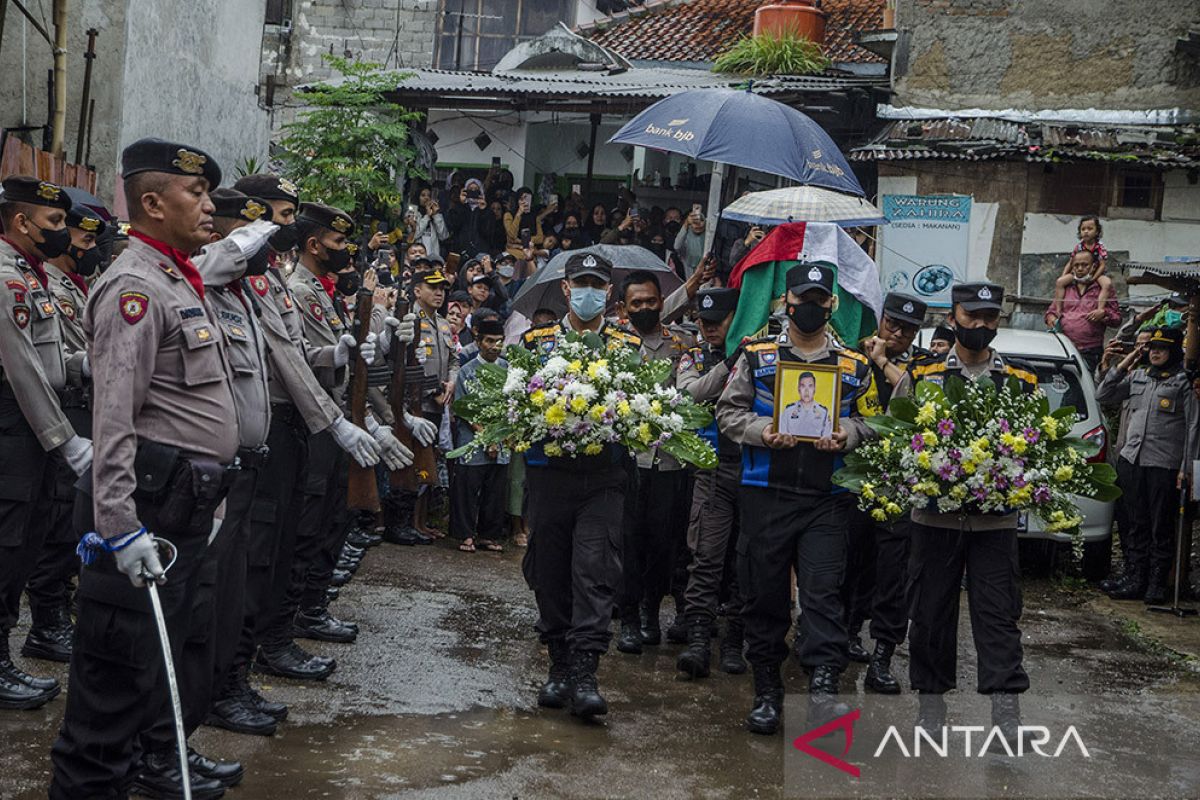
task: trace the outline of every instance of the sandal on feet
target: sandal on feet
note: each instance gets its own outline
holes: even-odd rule
[[[476,546],[470,538],[461,542],[458,547],[461,552],[470,553],[476,552]]]
[[[496,542],[491,540],[482,540],[478,540],[478,546],[486,551],[493,552],[503,552],[503,546]]]

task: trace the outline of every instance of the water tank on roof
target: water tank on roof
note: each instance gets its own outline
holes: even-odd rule
[[[826,15],[818,6],[817,0],[782,0],[782,2],[764,4],[756,10],[753,33],[756,36],[768,31],[777,35],[785,34],[801,35],[818,44],[823,45],[825,40]]]

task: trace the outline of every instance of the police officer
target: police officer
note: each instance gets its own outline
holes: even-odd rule
[[[539,443],[526,452],[530,528],[536,532],[525,554],[539,612],[537,627],[541,641],[547,645],[551,661],[548,678],[538,693],[539,706],[570,709],[571,713],[586,719],[607,713],[607,703],[599,691],[596,676],[600,655],[607,650],[611,637],[610,625],[622,576],[621,549],[626,490],[633,462],[624,447],[608,446],[598,456],[547,457]],[[523,345],[548,359],[562,332],[595,332],[611,347],[641,348],[641,339],[609,323],[603,315],[612,293],[612,264],[600,255],[576,253],[566,261],[562,289],[570,307],[565,317],[557,323],[532,329],[523,335]]]
[[[910,682],[920,694],[919,726],[938,729],[945,723],[944,693],[956,687],[956,638],[960,593],[965,568],[974,641],[978,660],[978,692],[991,695],[993,724],[1015,743],[1019,721],[1019,694],[1030,686],[1024,666],[1018,623],[1021,613],[1016,527],[1017,515],[961,515],[914,509],[912,516],[910,575]],[[1012,376],[1028,391],[1036,390],[1037,375],[1022,366],[1007,361],[989,346],[998,329],[1004,288],[991,283],[966,283],[953,286],[950,322],[957,343],[944,357],[914,367],[894,388],[893,397],[909,396],[913,385],[922,379],[940,385],[952,374],[968,380],[990,379],[999,386]]]
[[[59,694],[58,681],[30,676],[10,661],[8,636],[19,615],[20,597],[47,535],[59,459],[78,475],[87,469],[92,457],[91,443],[77,433],[61,408],[59,395],[67,387],[67,370],[58,310],[47,289],[48,279],[42,262],[68,252],[72,238],[64,223],[71,203],[60,186],[20,175],[4,180],[0,216],[4,233],[0,241],[0,346],[0,483],[7,487],[0,502],[0,708],[36,709]]]
[[[66,712],[53,751],[52,798],[124,796],[133,785],[149,795],[178,794],[183,778],[170,751],[141,752],[140,737],[170,713],[167,685],[145,581],[157,580],[169,637],[178,664],[186,641],[201,636],[211,620],[192,614],[194,595],[212,527],[213,513],[223,498],[238,444],[238,430],[228,422],[233,403],[226,338],[207,302],[202,279],[188,255],[207,241],[213,222],[208,189],[219,184],[221,171],[211,157],[194,147],[146,138],[127,147],[121,158],[131,220],[130,245],[93,289],[83,320],[92,360],[96,457],[92,472],[82,480],[77,511],[87,533],[78,548],[86,566],[80,575],[78,616]],[[220,782],[193,773],[193,797],[220,797],[224,790]],[[173,542],[175,554],[168,579],[156,540],[159,535]],[[134,770],[139,756],[143,756],[144,772]]]
[[[635,493],[631,499],[630,522],[625,527],[621,608],[621,630],[617,650],[629,653],[641,653],[643,644],[656,645],[661,643],[660,610],[663,599],[671,593],[674,568],[686,546],[688,473],[678,461],[668,454],[651,451],[637,454],[638,468]],[[674,383],[675,367],[692,342],[690,335],[666,327],[661,320],[663,297],[659,280],[653,272],[638,270],[627,274],[620,287],[620,310],[641,340],[641,352],[645,360],[659,359],[670,360],[672,367],[668,383]],[[681,586],[675,607],[680,639],[686,636]]]
[[[79,537],[72,522],[76,474],[64,460],[55,458],[53,468],[56,473],[53,508],[47,528],[47,537],[27,585],[32,624],[22,649],[22,655],[62,662],[69,661],[74,626],[69,607],[74,578],[79,566],[75,550]],[[83,437],[91,437],[90,387],[89,370],[86,365],[86,340],[81,325],[89,286],[86,280],[94,274],[102,255],[96,240],[106,233],[107,225],[98,212],[86,206],[74,205],[67,214],[67,226],[71,236],[71,244],[66,253],[44,262],[48,288],[58,309],[69,382],[59,394],[62,410],[76,432]]]
[[[850,513],[850,551],[844,595],[847,605],[849,640],[848,654],[851,660],[870,663],[863,681],[866,688],[885,694],[898,694],[901,687],[889,669],[896,646],[904,641],[908,625],[906,590],[911,523],[906,519],[880,525],[855,506]],[[863,341],[860,350],[870,358],[874,382],[881,406],[886,407],[893,391],[911,365],[931,358],[931,354],[913,344],[927,311],[927,304],[913,296],[892,292],[885,295],[882,316],[877,334]],[[861,644],[860,631],[865,618],[871,619],[869,632],[876,645],[869,656]]]
[[[1199,410],[1187,371],[1183,368],[1183,330],[1176,328],[1154,328],[1147,344],[1139,345],[1106,375],[1097,390],[1097,400],[1105,404],[1128,400],[1123,444],[1117,466],[1118,478],[1129,508],[1138,510],[1128,518],[1125,572],[1108,594],[1115,599],[1144,599],[1148,605],[1166,601],[1168,576],[1173,559],[1176,516],[1178,512],[1179,496],[1187,481],[1192,460],[1197,458]]]
[[[738,501],[741,470],[741,447],[722,433],[715,420],[701,433],[718,453],[719,462],[716,470],[700,470],[696,474],[687,538],[691,559],[685,597],[688,623],[688,647],[677,657],[677,669],[692,678],[708,676],[710,668],[710,631],[716,620],[727,556],[738,537]],[[735,288],[701,289],[697,294],[697,313],[703,344],[686,352],[678,363],[676,385],[698,402],[712,404],[718,400],[738,354],[727,356],[725,350],[725,340],[736,310],[739,293]],[[743,658],[744,634],[739,588],[735,576],[729,589],[726,632],[720,647],[720,670],[732,674],[741,674],[747,669]]]
[[[330,431],[309,436],[307,477],[302,489],[296,551],[286,610],[297,610],[291,626],[296,635],[318,640],[347,643],[357,638],[357,626],[335,618],[328,612],[328,593],[337,557],[347,533],[345,510],[348,469],[344,454]],[[297,303],[306,339],[313,345],[333,348],[331,364],[315,368],[316,378],[338,403],[345,399],[351,350],[356,346],[343,298],[355,294],[361,277],[353,270],[348,244],[354,228],[353,220],[341,209],[314,203],[302,203],[296,219],[301,242],[299,264],[290,277],[288,286]],[[393,470],[411,463],[412,454],[403,448],[387,428],[367,416],[367,427],[380,447],[383,460]],[[374,361],[376,336],[368,333],[360,354],[368,365]]]
[[[790,575],[795,567],[801,612],[799,660],[810,670],[809,719],[817,724],[847,711],[836,699],[839,675],[846,665],[846,630],[840,593],[846,562],[845,516],[849,495],[835,490],[830,480],[843,452],[853,448],[870,432],[860,416],[879,413],[867,359],[857,352],[842,348],[826,328],[834,306],[834,269],[825,263],[801,263],[786,273],[788,329],[780,335],[746,343],[718,403],[717,420],[720,430],[743,447],[739,584],[743,593],[748,659],[753,669],[755,701],[745,725],[754,733],[774,734],[781,723],[783,691],[780,668],[789,651],[784,640],[790,624]],[[842,382],[838,426],[831,435],[806,444],[776,431],[772,420],[775,374],[780,363],[829,365],[841,369]]]

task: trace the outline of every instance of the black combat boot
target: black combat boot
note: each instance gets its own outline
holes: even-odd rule
[[[550,665],[547,681],[540,687],[538,695],[538,705],[547,708],[560,709],[566,707],[570,699],[571,691],[571,659],[569,647],[564,640],[555,640],[548,643]]]
[[[61,689],[58,680],[51,678],[39,678],[31,675],[14,664],[11,659],[9,653],[8,631],[0,630],[0,683],[8,684],[12,683],[24,685],[45,698],[34,705],[25,706],[21,705],[8,707],[21,708],[35,708],[52,699],[60,693]],[[14,697],[10,699],[20,702],[31,698]]]
[[[720,644],[719,655],[719,669],[728,674],[742,674],[746,672],[747,665],[743,656],[744,642],[744,624],[739,616],[733,616],[728,618],[726,625],[726,633]]]
[[[633,621],[622,621],[616,646],[618,651],[627,654],[641,654],[643,650],[643,641],[640,623]]]
[[[645,601],[641,606],[641,632],[643,644],[653,646],[661,645],[662,637],[660,618],[661,599],[654,601]]]
[[[294,619],[293,626],[293,635],[297,637],[336,643],[350,643],[356,640],[358,632],[357,626],[344,622],[334,617],[324,608],[314,608],[298,612]]]
[[[596,652],[578,651],[572,653],[571,663],[569,709],[571,714],[585,719],[605,715],[608,709],[606,701],[599,691],[596,675],[600,654]]]
[[[1159,605],[1167,601],[1167,578],[1170,564],[1154,564],[1150,569],[1145,593],[1143,599],[1144,603],[1148,605]]]
[[[676,644],[690,643],[690,624],[688,620],[686,604],[681,596],[675,595],[675,615],[666,632],[666,642]]]
[[[940,694],[922,692],[918,695],[919,705],[918,715],[915,725],[935,736],[939,734],[946,721],[946,707],[944,695]]]
[[[1007,692],[996,692],[991,694],[992,708],[992,725],[1000,730],[1001,734],[1014,754],[1018,751],[1020,744],[1020,719],[1019,694]],[[1005,752],[1003,745],[994,740],[989,747],[990,752]]]
[[[286,706],[275,704],[283,709],[283,715],[279,717],[267,713],[256,703],[248,682],[246,667],[239,667],[228,679],[221,696],[214,701],[204,724],[248,735],[270,736],[275,733],[278,721],[286,717]]]
[[[244,670],[239,681],[238,687],[249,705],[258,711],[273,718],[278,722],[284,722],[288,716],[288,705],[267,699],[250,684]]]
[[[891,661],[895,648],[894,644],[878,641],[871,658],[864,681],[864,688],[883,694],[898,694],[902,691],[896,678],[892,674],[890,669]]]
[[[139,771],[133,782],[133,793],[150,798],[161,798],[171,800],[184,797],[183,784],[183,776],[180,769],[177,751],[173,748],[144,754]],[[225,787],[217,780],[203,776],[193,767],[189,767],[191,795],[194,800],[215,800],[224,796]]]
[[[832,666],[822,665],[813,668],[810,678],[808,719],[810,726],[818,726],[851,712],[849,706],[837,700],[840,670]]]
[[[784,689],[778,665],[765,666],[761,665],[753,665],[753,677],[755,696],[752,710],[746,719],[746,727],[750,732],[763,735],[774,735],[781,725],[783,706]]]
[[[1115,590],[1125,578],[1129,571],[1128,566],[1123,564],[1120,571],[1107,578],[1103,579],[1097,584],[1097,588],[1101,591],[1107,594]]]
[[[869,663],[871,656],[865,649],[862,644],[860,635],[856,634],[848,638],[847,652],[850,660],[859,663]]]
[[[677,658],[677,670],[684,673],[691,679],[707,677],[710,673],[711,650],[710,645],[710,625],[707,619],[698,617],[691,620],[688,629],[688,646]]]
[[[66,663],[70,661],[73,633],[73,627],[65,607],[48,610],[40,610],[36,613],[32,613],[32,624],[21,650],[22,656]]]
[[[191,774],[219,782],[222,786],[229,788],[238,785],[244,776],[244,769],[241,763],[236,761],[218,761],[207,757],[188,746],[187,758]]]
[[[280,647],[264,647],[259,650],[254,663],[255,670],[261,673],[300,680],[325,681],[336,667],[336,661],[308,653],[292,641]]]
[[[1122,578],[1115,588],[1107,594],[1110,598],[1118,600],[1133,600],[1140,599],[1145,595],[1148,583],[1146,574],[1142,569],[1134,567],[1130,569]]]

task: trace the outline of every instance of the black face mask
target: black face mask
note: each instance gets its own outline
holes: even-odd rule
[[[658,257],[665,260],[666,254],[666,247],[665,243],[651,243],[646,246],[647,248]]]
[[[42,242],[34,242],[35,248],[44,259],[52,259],[62,255],[67,252],[71,245],[71,235],[69,229],[65,228],[54,230],[42,228],[34,223],[29,222],[41,232],[43,238]]]
[[[831,317],[831,310],[822,306],[818,302],[810,301],[796,304],[788,304],[787,309],[788,318],[793,322],[800,331],[806,334],[812,334],[822,328]]]
[[[327,273],[340,272],[350,265],[352,256],[348,249],[335,250],[326,248],[326,257],[322,262],[322,266]]]
[[[964,328],[956,326],[954,330],[957,341],[965,348],[972,351],[981,351],[987,348],[996,336],[997,331],[988,327]]]
[[[654,330],[659,325],[661,317],[661,310],[657,309],[646,309],[630,312],[628,315],[630,321],[638,331],[645,332],[649,332]]]
[[[81,250],[77,248],[71,248],[70,255],[75,264],[75,273],[82,277],[87,278],[94,274],[99,266],[103,258],[103,254],[98,246],[87,250]]]
[[[362,276],[356,272],[342,272],[338,274],[336,285],[336,290],[341,294],[345,296],[353,296],[358,290],[362,283]]]
[[[672,220],[665,223],[663,227],[669,236],[673,237],[677,236],[682,226],[680,222]]]
[[[263,246],[254,254],[247,259],[247,267],[245,273],[246,276],[255,276],[262,275],[266,273],[270,265],[269,259],[272,248],[268,243]]]
[[[295,248],[299,243],[295,223],[283,225],[268,239],[269,246],[277,252],[281,253],[289,251]]]

